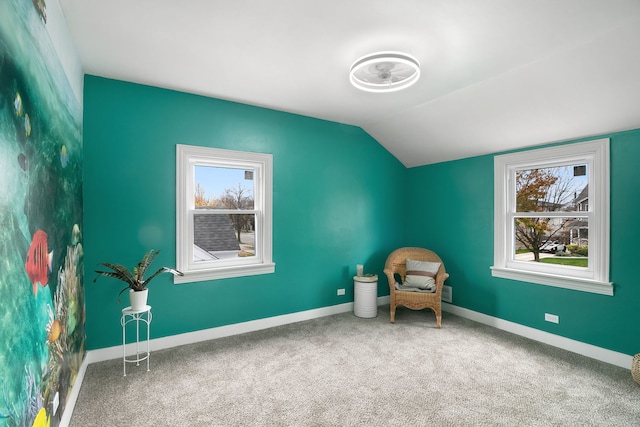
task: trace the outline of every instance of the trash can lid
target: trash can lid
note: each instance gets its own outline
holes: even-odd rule
[[[377,282],[378,278],[378,276],[374,274],[366,274],[362,276],[354,276],[354,280],[360,282]]]

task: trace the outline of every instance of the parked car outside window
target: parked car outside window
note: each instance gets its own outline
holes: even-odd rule
[[[557,241],[545,241],[539,248],[540,252],[554,253],[559,251],[562,252],[566,251],[566,247],[564,244]]]

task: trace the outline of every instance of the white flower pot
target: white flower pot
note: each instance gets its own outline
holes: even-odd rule
[[[131,290],[129,292],[130,304],[132,310],[140,310],[144,309],[147,304],[148,290],[149,289],[145,289],[141,291],[137,291]]]

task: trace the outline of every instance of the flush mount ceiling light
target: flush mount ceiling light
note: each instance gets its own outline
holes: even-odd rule
[[[408,87],[415,83],[419,78],[420,74],[420,65],[416,58],[410,55],[398,52],[377,52],[358,59],[351,67],[350,74],[350,81],[357,88],[365,91],[374,92],[391,92],[403,89]]]

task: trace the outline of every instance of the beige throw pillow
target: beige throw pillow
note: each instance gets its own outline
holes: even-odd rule
[[[437,262],[420,261],[408,259],[406,261],[406,274],[404,286],[422,289],[435,289],[435,277],[441,264]]]

